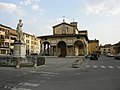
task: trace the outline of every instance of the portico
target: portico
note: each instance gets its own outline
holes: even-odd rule
[[[71,56],[82,56],[87,54],[88,50],[88,42],[87,31],[85,30],[79,31],[77,27],[77,22],[73,22],[69,24],[65,22],[63,22],[57,25],[53,26],[53,35],[41,36],[37,37],[41,39],[41,51],[42,55],[58,56],[60,57]]]

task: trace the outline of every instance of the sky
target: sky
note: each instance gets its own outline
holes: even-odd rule
[[[104,45],[107,44],[114,44],[120,41],[120,0],[0,0],[0,24],[2,24],[10,27],[14,29],[16,29],[17,24],[19,19],[22,19],[23,25],[23,32],[30,33],[28,34],[33,34],[38,36],[51,35],[53,34],[53,31],[52,26],[56,25],[62,22],[64,17],[66,23],[69,23],[73,21],[78,22],[78,29],[81,30],[87,30],[88,32],[88,37],[90,40],[94,40],[95,39],[99,40],[100,44]]]

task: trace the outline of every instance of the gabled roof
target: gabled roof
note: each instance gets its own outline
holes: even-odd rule
[[[54,28],[64,24],[69,26],[74,27],[70,24],[65,22],[61,22],[63,23],[58,24],[52,27]]]

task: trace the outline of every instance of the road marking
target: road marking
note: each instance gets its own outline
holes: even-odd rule
[[[49,76],[52,77],[56,75],[45,74],[41,74],[41,75],[47,77]]]
[[[18,77],[22,75],[17,75]]]
[[[107,66],[111,69],[115,68],[112,66],[111,66]]]
[[[44,83],[47,81],[44,80],[39,82]]]
[[[89,68],[91,66],[87,65],[86,64],[86,68]]]
[[[50,79],[50,77],[47,77],[47,79]]]
[[[48,72],[40,72],[34,71],[30,71],[30,73],[35,73],[46,74],[53,74],[58,75],[60,73]]]
[[[56,74],[56,75],[60,73],[48,72],[42,72],[40,73],[51,74]]]
[[[93,65],[93,68],[97,68],[97,66],[95,65]]]
[[[15,90],[30,90],[32,89],[22,88],[17,88],[15,87],[10,89]]]
[[[102,65],[101,68],[105,69],[106,67]]]
[[[116,66],[116,67],[120,69],[120,66]]]
[[[8,88],[8,86],[3,87],[6,88]]]
[[[115,66],[108,66],[108,68],[112,69],[116,68],[115,67],[117,68],[120,69],[120,66],[117,66],[113,67]],[[103,65],[99,66],[103,69],[105,69],[107,67]],[[93,65],[93,68],[98,68],[98,66],[97,65]],[[86,65],[86,68],[89,68],[90,66],[91,65]]]
[[[76,73],[76,75],[79,75],[81,73]]]
[[[28,73],[23,73],[25,75]]]
[[[25,82],[26,83],[19,83],[19,85],[29,86],[36,87],[40,84],[33,83],[29,83]]]

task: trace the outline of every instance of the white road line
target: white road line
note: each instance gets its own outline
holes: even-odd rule
[[[47,77],[49,76],[52,77],[56,75],[46,74],[41,74],[42,76],[46,76]]]
[[[89,68],[91,66],[87,65],[86,64],[86,68]]]
[[[30,90],[32,89],[22,88],[17,88],[15,87],[10,89],[15,90]]]
[[[28,73],[23,73],[25,75]]]
[[[97,66],[95,65],[93,65],[93,68],[97,68]]]
[[[56,74],[56,75],[60,73],[48,72],[42,72],[40,73],[51,74]]]
[[[39,82],[44,83],[47,81],[44,80]]]
[[[30,71],[30,73],[35,73],[46,74],[53,74],[58,75],[60,73],[48,72],[40,72],[34,71]]]
[[[101,68],[105,69],[106,67],[102,65]]]
[[[22,75],[17,75],[18,77]]]
[[[115,68],[112,66],[111,66],[107,66],[111,69]]]
[[[24,82],[26,83],[19,83],[19,85],[29,86],[33,87],[37,87],[39,84],[34,83],[30,83]]]
[[[76,75],[79,75],[81,73],[76,73]]]
[[[120,69],[120,66],[116,66],[116,67]]]

